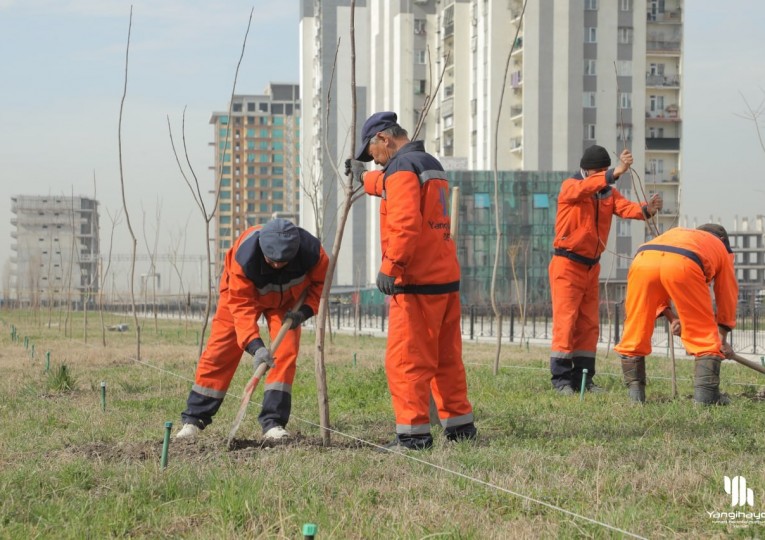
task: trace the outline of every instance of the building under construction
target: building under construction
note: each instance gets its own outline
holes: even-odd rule
[[[34,306],[65,301],[76,303],[84,302],[99,290],[98,270],[99,250],[99,225],[98,202],[91,198],[75,196],[33,196],[20,195],[11,197],[12,225],[12,245],[11,270],[8,281],[4,285],[3,297],[27,305]]]

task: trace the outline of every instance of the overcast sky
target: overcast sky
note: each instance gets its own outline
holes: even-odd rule
[[[298,2],[294,0],[154,0],[135,0],[133,4],[133,24],[127,93],[123,123],[123,155],[128,203],[138,236],[142,235],[142,208],[150,238],[156,225],[156,209],[161,203],[161,253],[170,237],[204,238],[200,216],[175,164],[168,137],[167,114],[178,135],[183,108],[187,106],[186,133],[191,159],[202,182],[212,185],[211,111],[226,110],[236,64],[251,7],[255,12],[237,87],[238,93],[262,93],[269,81],[298,82]],[[75,194],[92,196],[94,174],[101,207],[102,237],[110,225],[108,215],[120,208],[117,130],[130,2],[115,0],[0,0],[0,186],[0,267],[11,254],[10,196],[17,194]],[[739,116],[747,110],[742,95],[757,109],[765,98],[764,34],[765,2],[688,0],[685,8],[683,121],[682,214],[705,222],[712,215],[721,217],[724,225],[731,227],[734,215],[753,217],[765,211],[765,185],[762,172],[765,167],[765,152],[759,145],[753,123]],[[120,226],[118,251],[129,253],[126,228]],[[203,253],[203,241],[189,243],[187,253]]]

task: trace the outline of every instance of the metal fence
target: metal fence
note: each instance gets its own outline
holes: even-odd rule
[[[524,317],[518,305],[502,307],[499,323],[490,306],[469,305],[462,308],[462,332],[464,339],[477,341],[486,338],[496,338],[501,323],[503,340],[514,342],[522,339],[539,340],[552,340],[552,316],[550,306],[530,306]],[[365,305],[331,304],[330,309],[331,327],[336,330],[355,331],[362,333],[387,333],[388,305]],[[737,318],[737,325],[731,334],[730,341],[736,351],[750,353],[765,353],[765,325],[761,322],[762,315],[753,310],[749,313],[740,313]],[[622,304],[602,304],[599,315],[599,343],[619,343],[624,322],[624,309]],[[656,321],[652,341],[654,348],[668,348],[668,325],[663,317]],[[681,340],[675,336],[675,345],[680,351],[682,346]],[[306,325],[311,326],[312,318]]]

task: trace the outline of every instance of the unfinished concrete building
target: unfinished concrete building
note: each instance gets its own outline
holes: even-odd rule
[[[76,196],[31,196],[19,195],[11,197],[12,225],[12,249],[9,299],[17,301],[23,305],[37,306],[51,303],[70,302],[77,304],[87,301],[98,291],[99,229],[98,202],[91,198]]]

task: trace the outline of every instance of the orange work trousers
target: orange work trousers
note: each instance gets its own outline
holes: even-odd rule
[[[590,267],[562,256],[553,256],[549,266],[549,273],[553,312],[551,359],[569,359],[577,357],[595,358],[597,343],[599,335],[599,277],[600,265],[596,264]]]
[[[404,435],[426,435],[430,433],[429,407],[431,391],[444,429],[473,423],[472,407],[467,398],[466,375],[462,359],[461,313],[459,291],[446,294],[427,295],[415,294],[397,294],[391,298],[385,367],[396,420],[396,433]]]
[[[655,324],[657,309],[670,298],[673,302],[681,323],[681,339],[688,353],[695,356],[715,355],[723,356],[710,290],[702,270],[696,262],[681,254],[658,251],[644,251],[637,254],[629,269],[625,304],[626,318],[621,341],[614,349],[621,355],[633,357],[638,356],[643,357],[651,354],[651,339]]]
[[[219,392],[221,399],[227,390],[242,357],[243,351],[238,345],[233,318],[226,304],[221,301],[212,322],[211,333],[204,351],[198,363],[195,379],[195,386]],[[274,354],[275,366],[267,372],[265,391],[275,386],[282,391],[285,385],[291,389],[296,369],[296,361],[299,348],[301,329],[298,328],[287,333]],[[275,338],[281,327],[281,321],[287,309],[279,310],[268,310],[264,312],[271,339]]]

